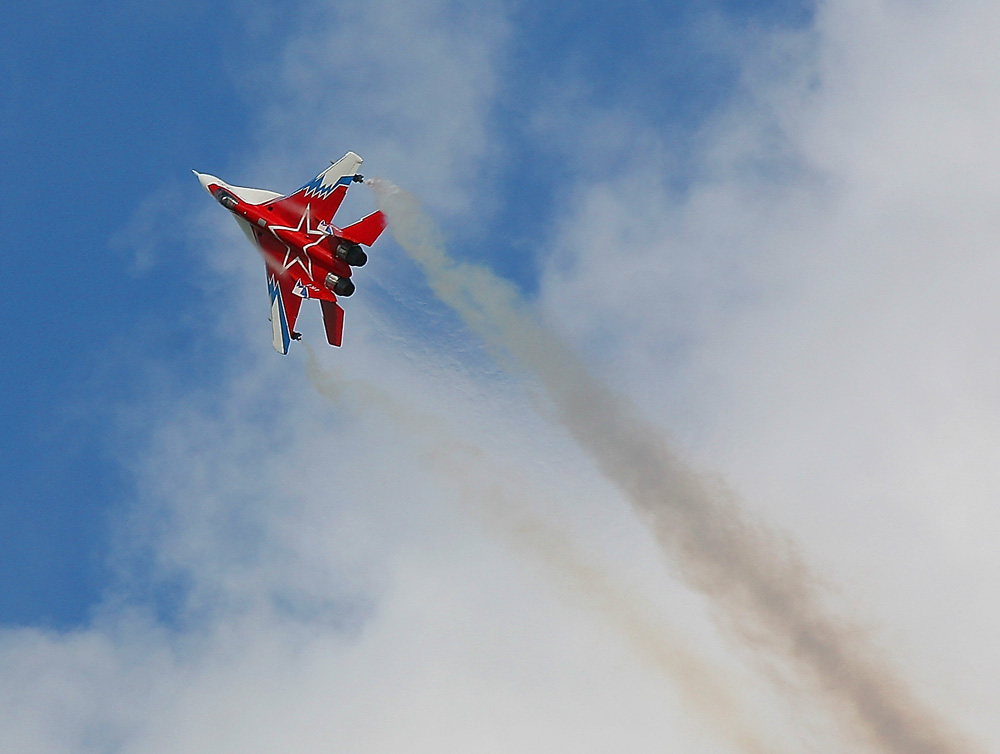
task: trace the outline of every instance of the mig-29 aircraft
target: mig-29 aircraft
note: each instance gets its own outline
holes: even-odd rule
[[[344,313],[336,297],[348,297],[355,291],[351,268],[363,266],[368,258],[361,246],[371,246],[386,227],[384,215],[377,211],[342,229],[331,224],[350,184],[364,180],[357,172],[363,160],[356,153],[349,152],[289,197],[267,190],[233,186],[214,176],[194,171],[202,185],[224,207],[230,211],[251,242],[259,249],[265,261],[271,306],[272,342],[276,351],[286,355],[291,340],[302,337],[294,329],[301,302],[308,298],[319,299],[328,341],[336,347],[342,344]]]

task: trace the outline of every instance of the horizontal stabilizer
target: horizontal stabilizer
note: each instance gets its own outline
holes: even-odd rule
[[[386,227],[386,220],[384,214],[380,211],[376,211],[342,230],[342,237],[349,241],[367,246],[372,246]]]
[[[325,328],[329,344],[335,346],[340,347],[342,344],[344,321],[344,310],[335,302],[322,299],[320,300]]]

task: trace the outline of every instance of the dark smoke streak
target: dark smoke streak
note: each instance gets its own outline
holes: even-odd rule
[[[617,629],[643,661],[671,679],[681,692],[680,699],[691,717],[703,720],[708,730],[730,741],[743,754],[776,754],[780,752],[741,703],[733,679],[703,657],[678,631],[653,612],[641,594],[615,578],[611,570],[576,547],[564,528],[547,522],[534,512],[544,506],[528,504],[529,495],[515,484],[516,473],[493,466],[483,449],[461,440],[437,417],[415,411],[372,384],[350,380],[331,367],[321,366],[314,352],[304,343],[307,357],[306,374],[314,388],[329,400],[378,410],[417,442],[426,464],[456,485],[465,501],[471,503],[485,525],[496,535],[550,566],[550,572],[560,575],[563,586]]]
[[[852,739],[861,734],[887,752],[898,754],[952,754],[977,750],[923,703],[878,653],[867,635],[832,614],[823,601],[823,591],[789,541],[751,520],[730,495],[711,485],[678,457],[654,427],[640,417],[634,406],[591,376],[568,346],[533,319],[517,291],[483,267],[456,262],[447,255],[439,233],[411,195],[385,180],[370,181],[397,241],[424,270],[437,297],[457,311],[467,325],[489,344],[533,371],[556,408],[558,418],[601,469],[623,491],[686,579],[713,600],[719,621],[761,656],[797,672],[840,722],[842,731]]]

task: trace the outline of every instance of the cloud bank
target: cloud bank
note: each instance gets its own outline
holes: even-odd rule
[[[833,616],[824,605],[821,586],[786,540],[750,520],[727,492],[714,487],[681,459],[631,405],[592,377],[579,359],[553,333],[546,331],[514,288],[480,266],[458,263],[448,255],[434,226],[412,195],[383,179],[370,180],[396,240],[423,267],[437,296],[457,310],[465,322],[498,350],[505,351],[537,375],[560,420],[605,473],[622,490],[691,583],[712,598],[729,630],[739,635],[751,648],[790,665],[808,680],[813,694],[826,697],[836,713],[848,717],[847,737],[863,733],[887,752],[924,752],[932,754],[973,750],[969,743],[915,695],[866,640],[859,628]]]

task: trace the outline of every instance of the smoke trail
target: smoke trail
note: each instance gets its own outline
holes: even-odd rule
[[[323,368],[308,345],[306,370],[309,380],[320,394],[336,403],[348,396],[347,405],[374,407],[413,437],[419,438],[419,446],[429,466],[456,484],[464,500],[477,503],[475,509],[492,531],[543,562],[562,577],[569,594],[585,597],[585,604],[613,624],[639,656],[670,678],[681,691],[681,702],[694,715],[705,721],[710,730],[723,735],[745,754],[775,754],[778,749],[761,734],[733,693],[731,684],[674,629],[649,609],[645,597],[616,580],[605,566],[584,556],[562,529],[539,518],[521,490],[511,489],[516,475],[492,467],[482,450],[460,439],[435,417],[418,413],[370,383],[349,380],[330,367]],[[504,479],[503,487],[495,482]]]
[[[709,484],[679,458],[657,431],[639,416],[634,406],[590,375],[568,346],[538,323],[514,288],[481,266],[457,262],[448,256],[439,233],[413,196],[386,180],[369,180],[396,240],[424,270],[434,293],[454,310],[489,346],[534,371],[555,408],[558,418],[609,479],[621,488],[686,579],[713,599],[719,621],[763,657],[794,670],[825,703],[847,736],[863,735],[886,752],[897,754],[952,754],[974,750],[940,715],[926,707],[880,655],[864,633],[830,613],[823,601],[822,590],[789,541],[750,519],[727,493]]]

